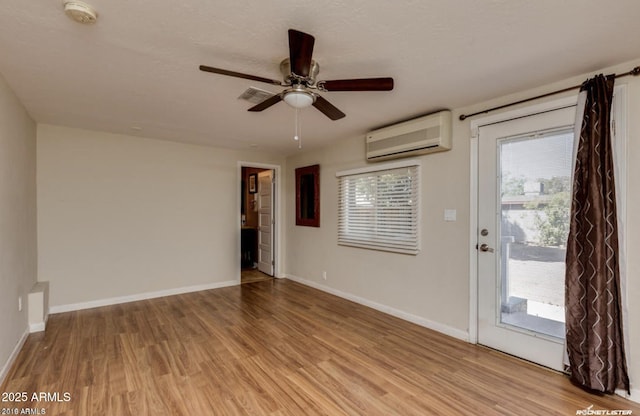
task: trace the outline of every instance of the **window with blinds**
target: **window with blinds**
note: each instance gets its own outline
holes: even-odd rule
[[[415,255],[419,250],[419,192],[420,166],[418,161],[413,160],[387,164],[373,168],[357,169],[338,173],[339,189],[338,244],[343,245]]]

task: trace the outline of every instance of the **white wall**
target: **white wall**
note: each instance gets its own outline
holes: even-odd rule
[[[35,283],[37,275],[36,224],[36,126],[0,74],[0,383],[8,370],[7,365],[19,343],[24,340],[28,328],[27,317],[27,293]],[[23,311],[18,311],[18,296],[23,298]]]
[[[192,287],[214,287],[237,283],[239,276],[240,193],[238,160],[283,164],[285,160],[252,152],[242,152],[47,125],[38,125],[37,143],[38,169],[38,255],[39,280],[50,282],[50,304],[54,311],[72,309],[79,304],[91,305],[101,301]]]
[[[458,337],[467,338],[469,328],[469,251],[471,244],[469,232],[470,158],[470,119],[460,123],[457,116],[579,84],[592,74],[584,74],[573,78],[454,111],[453,134],[453,149],[448,152],[423,156],[422,184],[422,252],[417,256],[409,256],[337,246],[337,188],[336,171],[366,165],[364,150],[364,137],[355,137],[337,142],[321,150],[291,157],[287,161],[287,182],[289,189],[294,189],[294,169],[319,162],[321,171],[321,228],[296,227],[292,218],[287,222],[287,239],[289,248],[286,273],[309,284],[373,305]],[[640,257],[633,254],[640,251],[640,164],[640,80],[637,76],[618,79],[617,84],[628,84],[628,157],[629,163],[628,177],[627,226],[629,260],[627,264],[629,311],[629,324],[626,330],[629,341],[628,355],[634,400],[639,400],[640,388],[640,304],[634,300],[640,299]],[[615,73],[625,72],[640,63],[634,62],[594,72]],[[446,222],[442,219],[444,208],[457,209],[457,222]],[[291,196],[288,202],[290,211],[294,209],[294,202]],[[321,278],[326,269],[328,277],[326,281]],[[561,96],[552,96],[549,100],[557,99]]]

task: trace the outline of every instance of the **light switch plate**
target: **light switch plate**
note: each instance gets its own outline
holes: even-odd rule
[[[456,209],[445,209],[444,212],[444,220],[449,222],[453,222],[456,221],[457,213]]]

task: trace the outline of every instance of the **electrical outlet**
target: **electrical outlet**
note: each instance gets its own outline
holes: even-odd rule
[[[18,299],[18,311],[22,311],[22,296],[19,296]]]
[[[325,271],[323,271],[322,276],[324,280],[327,280],[327,272]]]

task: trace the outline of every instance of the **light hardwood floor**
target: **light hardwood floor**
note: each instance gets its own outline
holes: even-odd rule
[[[241,269],[241,284],[270,280],[274,278],[262,272],[257,269]]]
[[[469,344],[287,280],[273,280],[51,316],[46,332],[30,336],[2,388],[1,392],[27,392],[70,393],[70,402],[51,403],[1,404],[0,408],[19,407],[45,409],[47,415],[357,415],[572,415],[593,405],[593,409],[631,410],[640,416],[638,405],[618,397],[591,395],[572,385],[565,376],[485,348]]]

